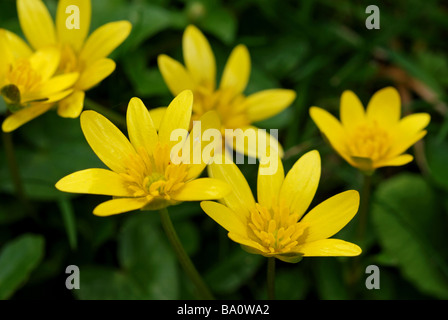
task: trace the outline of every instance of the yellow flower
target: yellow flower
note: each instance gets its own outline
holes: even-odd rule
[[[23,33],[30,44],[31,48],[17,36],[10,33],[17,47],[26,52],[31,52],[32,49],[39,50],[50,48],[58,48],[60,57],[58,59],[57,74],[67,74],[78,73],[79,77],[72,86],[73,92],[59,101],[57,112],[62,117],[75,118],[79,116],[83,108],[84,103],[85,91],[96,85],[112,73],[115,68],[115,62],[106,57],[127,38],[131,30],[131,24],[127,21],[120,21],[108,23],[100,27],[88,37],[91,17],[91,0],[81,0],[74,2],[70,0],[60,0],[57,8],[56,23],[54,23],[48,10],[41,0],[17,0],[18,17]],[[71,16],[74,12],[66,13],[67,8],[74,4],[79,10],[79,29],[68,25],[73,22]],[[43,112],[37,114],[29,110],[28,122]],[[27,121],[18,121],[11,125],[16,128]]]
[[[84,111],[81,115],[81,126],[87,141],[95,153],[110,170],[104,169],[89,169],[76,172],[63,178],[56,183],[56,188],[65,192],[109,195],[115,198],[98,205],[92,213],[99,216],[106,216],[139,209],[146,210],[156,210],[185,201],[193,201],[219,199],[230,191],[229,186],[222,181],[210,178],[197,178],[206,166],[207,159],[200,163],[195,164],[187,158],[188,151],[183,159],[188,159],[177,164],[171,162],[171,150],[179,142],[171,140],[171,133],[177,129],[187,130],[190,124],[193,96],[188,90],[181,93],[170,103],[162,120],[158,134],[148,111],[140,99],[134,97],[129,104],[127,114],[127,123],[129,140],[108,120],[94,111]],[[219,128],[219,119],[213,111],[203,115],[200,120],[201,132],[194,132],[184,139],[184,143],[189,143],[191,155],[195,153],[198,148],[202,148],[201,144],[196,143],[204,131],[211,128]]]
[[[408,154],[402,154],[412,145],[424,137],[427,131],[423,130],[430,122],[430,115],[426,113],[416,113],[400,119],[401,109],[400,95],[394,87],[387,87],[376,92],[372,97],[365,110],[357,96],[351,91],[346,91],[342,93],[340,108],[340,122],[328,112],[320,108],[314,107],[310,108],[310,115],[315,123],[336,151],[351,165],[367,173],[371,173],[377,168],[387,166],[399,166],[407,164],[413,160],[413,156]]]
[[[162,75],[170,91],[175,95],[188,88],[193,91],[195,98],[193,109],[193,119],[196,119],[209,110],[216,110],[221,120],[223,138],[225,129],[259,130],[251,123],[266,119],[282,111],[292,103],[296,95],[293,90],[279,89],[264,90],[250,95],[246,97],[243,93],[248,83],[251,69],[249,52],[246,46],[242,45],[236,46],[231,53],[223,72],[219,86],[216,89],[216,67],[215,58],[209,43],[203,34],[195,26],[191,25],[186,28],[183,37],[183,55],[185,67],[177,61],[163,54],[158,57],[158,65]],[[245,146],[240,143],[233,143],[233,137],[227,137],[227,145],[239,152],[255,157],[259,154],[254,146]],[[277,148],[282,153],[281,145],[267,133],[261,132],[266,139],[267,143]]]
[[[295,164],[285,177],[283,167],[279,158],[278,170],[274,174],[268,175],[260,174],[262,167],[267,164],[261,164],[259,169],[257,191],[257,203],[246,180],[235,164],[225,164],[221,165],[213,164],[209,166],[212,177],[224,180],[231,186],[233,192],[223,198],[223,204],[211,201],[201,202],[201,207],[215,221],[228,231],[229,238],[238,243],[249,252],[259,254],[268,257],[274,257],[287,262],[298,262],[302,257],[313,256],[355,256],[360,254],[361,250],[357,245],[338,239],[328,239],[344,227],[355,215],[359,206],[359,195],[357,191],[351,190],[340,193],[319,204],[308,213],[304,215],[314,196],[319,182],[321,170],[320,157],[318,151],[311,151],[301,157]]]
[[[2,130],[6,132],[12,131],[22,124],[45,112],[51,108],[54,103],[70,95],[73,91],[72,87],[80,75],[76,72],[57,75],[56,73],[60,59],[60,52],[55,48],[49,47],[40,49],[33,53],[23,41],[16,35],[6,30],[0,29],[0,93],[10,109],[14,113],[6,118],[2,125]]]

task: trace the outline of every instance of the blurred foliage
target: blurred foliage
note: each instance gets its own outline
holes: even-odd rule
[[[277,295],[279,299],[448,299],[448,251],[447,247],[448,209],[448,118],[447,114],[448,68],[446,36],[448,32],[448,6],[443,0],[372,1],[367,4],[378,4],[381,14],[381,30],[368,30],[365,26],[365,1],[186,0],[182,1],[160,0],[93,0],[92,30],[106,22],[127,19],[133,23],[133,31],[124,44],[112,54],[118,66],[112,75],[86,94],[90,99],[123,116],[130,97],[139,96],[150,109],[166,105],[172,98],[157,68],[156,58],[162,52],[182,61],[181,39],[184,28],[192,22],[207,35],[215,54],[220,73],[232,48],[240,42],[248,46],[252,61],[251,79],[246,93],[278,86],[297,90],[297,99],[291,107],[273,118],[258,124],[263,128],[279,128],[279,137],[286,151],[285,171],[306,151],[318,148],[322,158],[322,177],[313,205],[343,190],[361,188],[361,175],[339,158],[324,141],[308,114],[309,107],[316,105],[338,115],[340,94],[347,89],[354,91],[365,104],[375,91],[389,85],[395,86],[402,95],[403,113],[428,112],[432,118],[427,137],[412,148],[415,160],[404,167],[380,169],[375,173],[366,240],[360,244],[364,251],[360,258],[308,258],[295,265],[277,262]],[[61,119],[54,113],[47,113],[13,133],[17,161],[28,201],[22,201],[15,194],[2,143],[0,150],[0,299],[195,299],[194,289],[180,268],[161,228],[158,213],[135,212],[107,218],[94,217],[91,210],[106,197],[63,194],[54,188],[55,181],[79,169],[103,166],[86,143],[79,126],[79,119]],[[198,203],[184,203],[169,209],[171,217],[188,252],[216,296],[223,299],[266,299],[265,281],[266,261],[262,257],[248,254],[227,238],[225,231],[202,212]],[[14,0],[1,1],[0,26],[21,34]],[[381,273],[381,289],[366,290],[364,268],[370,264],[379,265]],[[81,289],[69,291],[64,287],[67,265],[78,265],[81,273]],[[355,242],[356,217],[337,237]],[[257,165],[240,165],[247,179],[255,189]],[[54,14],[57,2],[48,0],[47,4]],[[5,113],[5,106],[0,103],[0,114]]]

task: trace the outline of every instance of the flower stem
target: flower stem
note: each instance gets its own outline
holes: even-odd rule
[[[357,233],[357,236],[360,241],[364,241],[366,230],[369,211],[370,198],[372,179],[372,174],[363,172],[363,183],[360,198],[359,221]]]
[[[210,300],[214,299],[214,298],[207,286],[193,264],[182,245],[175,230],[169,215],[168,209],[164,208],[159,211],[161,219],[162,225],[169,240],[173,248],[182,267],[196,287],[201,298],[206,300]]]
[[[275,257],[269,257],[267,262],[267,289],[268,299],[271,300],[275,300]]]
[[[22,203],[26,204],[26,195],[24,189],[17,162],[15,154],[13,142],[11,133],[2,132],[2,138],[4,146],[7,162],[14,188],[16,195]]]

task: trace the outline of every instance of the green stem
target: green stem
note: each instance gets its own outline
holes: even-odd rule
[[[5,152],[7,160],[7,163],[10,173],[16,195],[22,203],[26,204],[27,200],[19,170],[15,154],[13,142],[11,133],[2,132],[2,138],[4,145]]]
[[[359,220],[357,236],[360,241],[364,241],[366,231],[367,227],[368,216],[369,212],[370,198],[372,179],[372,174],[367,173],[363,173],[363,183],[360,198]]]
[[[207,286],[193,264],[182,245],[171,221],[168,210],[165,208],[159,211],[161,219],[162,225],[169,240],[173,248],[182,267],[196,287],[202,299],[210,300],[214,299],[213,295],[212,295]]]
[[[85,103],[84,101],[85,109],[93,110],[96,111],[104,116],[118,126],[122,127],[126,127],[126,120],[124,116],[117,112],[108,108],[107,108],[100,104],[88,98],[85,98]]]
[[[267,263],[267,289],[268,299],[271,300],[275,300],[275,257],[269,257]]]

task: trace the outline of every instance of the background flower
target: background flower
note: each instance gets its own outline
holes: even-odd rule
[[[21,125],[43,113],[50,109],[54,103],[59,101],[70,95],[73,91],[72,87],[80,75],[76,72],[62,74],[57,74],[57,70],[60,59],[60,52],[55,48],[49,47],[41,49],[33,53],[21,39],[14,34],[6,30],[0,29],[0,92],[9,109],[13,114],[7,117],[2,125],[2,130],[5,132],[13,131]]]
[[[378,91],[372,97],[365,111],[358,97],[351,91],[344,91],[341,98],[340,113],[340,122],[324,109],[313,107],[309,110],[311,117],[336,151],[351,165],[365,172],[371,172],[379,167],[404,165],[413,160],[413,155],[402,154],[427,133],[424,129],[429,123],[431,117],[426,113],[418,113],[407,116],[400,120],[401,110],[401,102],[399,94],[395,88],[389,87]]]
[[[286,108],[294,101],[296,95],[293,90],[281,89],[271,89],[258,92],[246,97],[244,93],[248,83],[251,69],[249,51],[245,45],[238,45],[232,51],[225,66],[218,89],[216,85],[216,62],[211,46],[203,34],[197,27],[191,25],[186,28],[183,37],[182,44],[185,67],[177,61],[163,54],[158,57],[158,64],[162,75],[170,91],[175,95],[187,88],[194,92],[195,100],[193,108],[193,119],[197,119],[207,111],[215,110],[220,117],[222,125],[223,142],[240,152],[253,157],[260,157],[259,152],[250,145],[232,141],[234,136],[224,136],[225,129],[259,130],[251,123],[272,117]],[[282,149],[276,140],[271,138],[268,133],[264,133],[262,138],[282,153]]]
[[[32,50],[47,50],[51,48],[58,49],[57,58],[52,58],[57,67],[53,72],[58,75],[77,75],[76,79],[70,83],[71,92],[56,100],[52,99],[53,104],[47,103],[36,111],[25,111],[27,116],[16,116],[21,119],[13,124],[14,129],[46,111],[57,101],[58,107],[58,114],[63,117],[74,118],[79,117],[84,105],[85,91],[93,87],[111,74],[116,69],[115,61],[106,57],[127,38],[131,30],[131,23],[125,20],[107,23],[98,28],[89,35],[91,16],[91,0],[76,1],[76,5],[79,10],[79,29],[66,27],[70,14],[66,12],[67,7],[74,4],[69,0],[62,0],[58,2],[56,17],[56,23],[54,23],[50,13],[42,0],[17,0],[17,10],[21,28],[31,48],[13,33],[8,32],[8,37],[15,48],[15,52],[22,55],[29,55]],[[58,86],[67,88],[66,82],[54,80]]]

